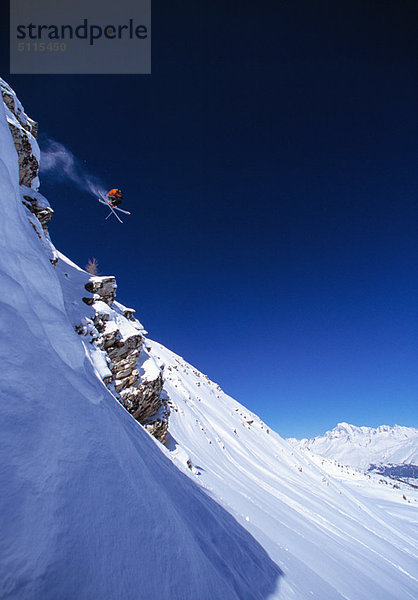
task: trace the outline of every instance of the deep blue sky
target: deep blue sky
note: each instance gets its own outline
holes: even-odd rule
[[[343,420],[359,425],[395,424],[418,426],[417,346],[416,137],[416,49],[414,41],[415,1],[354,1],[200,2],[153,3],[152,76],[9,76],[6,34],[3,38],[2,73],[19,95],[28,113],[40,123],[40,131],[63,143],[106,185],[124,189],[126,206],[134,214],[122,225],[104,218],[107,210],[69,184],[57,184],[45,176],[41,189],[56,211],[50,230],[55,245],[82,266],[93,256],[98,258],[101,274],[116,274],[120,301],[133,307],[151,335],[198,367],[285,436],[315,436]]]

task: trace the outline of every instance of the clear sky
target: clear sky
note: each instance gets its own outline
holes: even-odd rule
[[[131,216],[120,226],[89,194],[44,176],[41,189],[56,210],[50,229],[55,245],[83,267],[92,256],[97,257],[101,274],[116,274],[120,301],[135,308],[150,336],[182,355],[284,436],[316,436],[342,420],[358,425],[400,424],[418,426],[417,327],[417,182],[416,51],[414,35],[417,2],[355,1],[193,2],[154,2],[152,9],[152,76],[9,76],[6,29],[2,38],[2,75],[15,89],[29,114],[39,122],[40,131],[67,146],[90,172],[103,179],[108,187],[122,187]]]

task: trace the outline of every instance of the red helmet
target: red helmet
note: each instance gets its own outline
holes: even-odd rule
[[[122,199],[122,191],[118,189],[114,188],[116,189],[111,189],[108,193],[108,197],[115,197],[121,199]]]

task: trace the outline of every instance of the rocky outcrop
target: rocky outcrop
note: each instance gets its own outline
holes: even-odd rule
[[[37,141],[38,125],[26,114],[22,105],[12,89],[4,80],[0,78],[0,88],[5,109],[8,123],[18,157],[21,198],[24,205],[28,210],[28,218],[43,245],[50,255],[51,262],[55,265],[57,261],[57,254],[48,235],[48,226],[54,211],[47,200],[38,192],[39,182],[38,175],[40,160],[40,151]]]
[[[42,228],[45,233],[48,231],[48,226],[54,212],[52,208],[40,208],[36,203],[35,199],[28,195],[25,195],[23,203],[38,220],[41,224]]]
[[[144,347],[144,330],[134,316],[135,311],[115,303],[117,285],[114,277],[98,277],[92,277],[85,283],[85,290],[90,294],[81,298],[92,310],[85,307],[85,312],[90,314],[74,327],[78,334],[89,338],[92,360],[101,378],[119,401],[132,415],[141,424],[163,444],[166,440],[169,412],[168,404],[163,392],[163,378],[161,369],[157,366]],[[28,117],[15,93],[5,81],[0,78],[0,87],[9,127],[18,156],[20,189],[22,202],[26,208],[28,218],[42,245],[49,254],[50,261],[55,266],[58,260],[58,254],[49,237],[48,226],[54,211],[45,197],[38,192],[39,183],[38,174],[40,159],[40,151],[37,142],[37,123]]]
[[[19,122],[24,129],[32,134],[35,139],[37,138],[38,128],[38,124],[33,120],[25,114],[22,106],[18,100],[15,94],[8,84],[3,80],[1,80],[1,91],[4,103],[9,109],[16,117]]]
[[[48,225],[54,213],[47,200],[38,192],[24,185],[21,185],[22,202],[34,216],[38,219],[45,234],[48,234]]]
[[[15,93],[6,82],[0,79],[0,85],[3,101],[7,110],[7,119],[14,143],[18,155],[19,169],[19,176],[20,184],[37,189],[39,186],[38,176],[40,152],[36,142],[38,127],[37,123],[27,116]]]
[[[153,380],[140,383],[137,387],[124,389],[121,394],[125,405],[134,418],[142,422],[146,422],[150,419],[157,413],[161,406],[161,394],[163,387],[163,379],[161,371]]]
[[[117,286],[116,282],[115,277],[112,276],[108,277],[94,277],[90,278],[89,282],[85,285],[85,289],[90,293],[98,295],[102,301],[111,306],[115,299]]]
[[[168,427],[169,409],[163,390],[163,371],[157,365],[144,346],[144,338],[142,326],[134,317],[135,310],[126,308],[115,302],[117,285],[114,277],[102,277],[96,276],[90,278],[84,288],[94,296],[82,298],[85,303],[92,306],[94,314],[90,327],[76,327],[77,332],[84,335],[89,334],[92,338],[91,342],[97,346],[104,354],[108,370],[103,371],[102,378],[128,412],[154,436],[161,442],[165,444]]]
[[[137,383],[139,379],[139,373],[136,367],[142,345],[142,336],[138,335],[131,335],[125,339],[121,339],[120,331],[117,330],[115,336],[115,332],[103,333],[103,347],[110,359],[112,364],[111,368],[114,378],[114,383],[116,392],[120,393],[127,390],[131,390]]]
[[[18,154],[19,166],[19,184],[31,187],[32,183],[38,176],[39,163],[37,159],[34,155],[28,133],[24,130],[9,122],[9,126],[14,142],[14,144]]]
[[[168,429],[168,425],[169,411],[168,405],[165,401],[162,405],[158,415],[148,422],[144,422],[144,426],[149,432],[152,435],[163,443],[165,444],[167,436]]]

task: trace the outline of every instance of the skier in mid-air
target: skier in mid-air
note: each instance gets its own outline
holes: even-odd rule
[[[122,221],[117,214],[116,210],[128,215],[132,214],[128,211],[124,210],[119,207],[122,202],[123,196],[121,189],[113,188],[106,194],[100,192],[100,198],[98,198],[99,202],[108,206],[111,211],[106,218],[107,219],[113,214],[122,224]]]
[[[113,189],[112,189],[108,192],[107,197],[109,199],[109,203],[113,208],[120,205],[122,201],[123,197],[121,190],[115,188]]]

